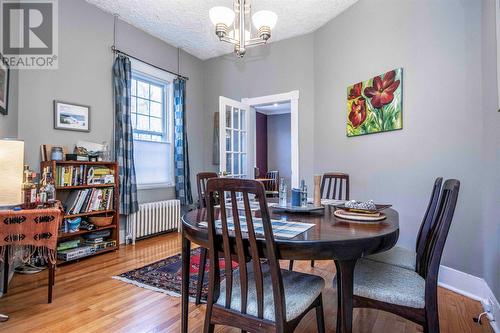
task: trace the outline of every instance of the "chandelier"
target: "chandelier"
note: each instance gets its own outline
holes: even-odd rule
[[[220,41],[227,42],[234,45],[234,51],[239,57],[243,57],[248,47],[265,44],[271,36],[271,30],[275,27],[277,20],[277,16],[273,11],[263,10],[257,12],[251,17],[254,26],[258,33],[256,37],[251,37],[252,28],[249,20],[251,12],[251,6],[248,0],[234,0],[233,10],[227,7],[219,6],[211,8],[209,12],[209,17],[215,27],[215,33],[219,38]]]

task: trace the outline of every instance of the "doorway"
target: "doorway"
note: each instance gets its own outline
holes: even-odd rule
[[[265,160],[263,151],[257,149],[257,145],[266,143],[267,147],[267,171],[276,168],[280,173],[280,177],[290,178],[286,181],[293,187],[299,187],[299,155],[298,132],[298,109],[299,91],[292,91],[287,93],[250,98],[243,98],[241,102],[249,107],[251,117],[249,130],[252,132],[253,142],[253,160],[256,166],[257,158],[260,161]],[[261,139],[258,140],[257,121],[260,121],[262,125],[266,119],[267,133],[267,140]],[[276,153],[280,155],[283,161],[275,158]],[[258,158],[258,151],[261,156]]]

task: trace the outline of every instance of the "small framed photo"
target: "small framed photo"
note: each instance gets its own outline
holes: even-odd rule
[[[78,131],[90,132],[90,106],[81,105],[77,104],[64,102],[60,101],[54,101],[54,129]]]
[[[10,70],[8,64],[5,60],[1,53],[0,56],[0,114],[7,115],[8,113],[9,86]]]

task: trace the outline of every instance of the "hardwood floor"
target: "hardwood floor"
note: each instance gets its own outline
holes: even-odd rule
[[[0,332],[152,332],[180,332],[180,299],[144,289],[110,278],[131,269],[137,268],[180,252],[180,237],[176,234],[171,234],[140,241],[134,246],[124,246],[118,251],[102,255],[58,268],[53,303],[46,304],[47,284],[47,272],[30,276],[16,275],[11,283],[8,295],[0,299],[0,312],[10,315],[10,321],[0,324]],[[472,322],[472,318],[482,310],[479,303],[440,287],[439,294],[439,302],[441,333],[472,332],[493,332],[486,321],[480,326]],[[356,309],[354,313],[354,332],[422,332],[422,328],[397,316],[376,310]],[[334,266],[332,262],[318,261],[315,268],[310,268],[310,263],[305,261],[296,261],[294,269],[321,275],[329,282],[333,278]],[[325,318],[328,332],[335,332],[336,292],[329,286],[324,294]],[[191,332],[201,332],[204,319],[204,307],[191,304],[189,318]],[[315,313],[311,312],[303,320],[296,332],[316,332]],[[215,332],[240,332],[234,329],[218,327]]]

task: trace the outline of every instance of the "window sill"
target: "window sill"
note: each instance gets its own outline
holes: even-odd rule
[[[147,184],[137,185],[137,190],[147,190],[160,189],[175,188],[175,184],[171,183],[161,183],[159,184]]]

